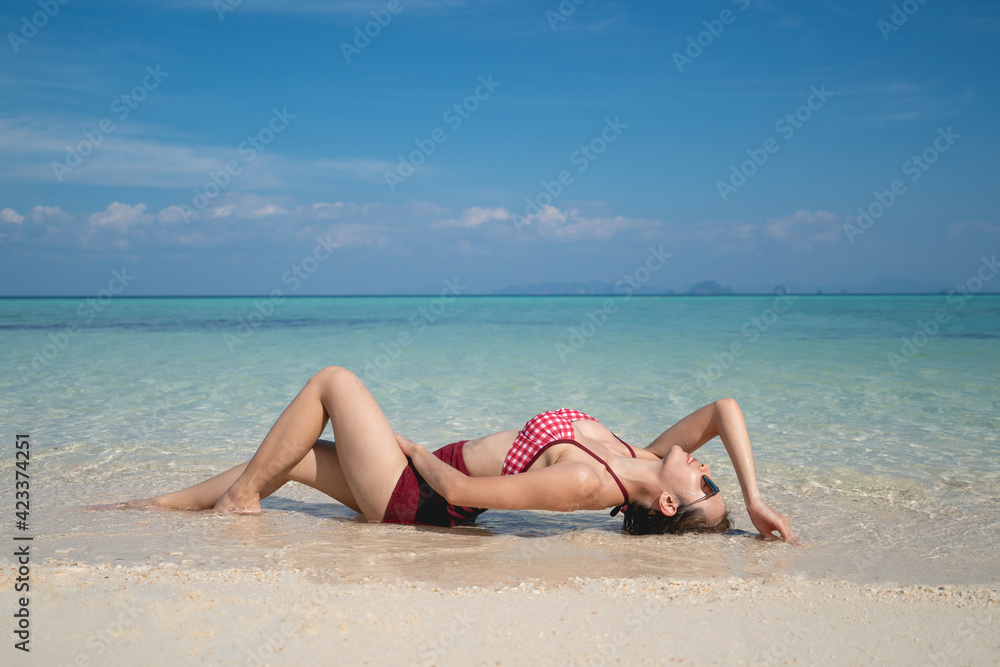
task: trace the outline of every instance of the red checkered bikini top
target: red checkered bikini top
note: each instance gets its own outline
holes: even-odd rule
[[[510,475],[519,473],[528,469],[546,449],[557,444],[567,443],[575,445],[600,462],[609,472],[619,487],[627,505],[628,501],[627,491],[621,481],[604,460],[574,439],[575,435],[572,422],[582,420],[598,421],[583,412],[564,408],[559,410],[542,413],[531,418],[520,432],[506,455],[502,469],[502,475]],[[633,459],[637,457],[633,448],[615,435],[628,449]]]

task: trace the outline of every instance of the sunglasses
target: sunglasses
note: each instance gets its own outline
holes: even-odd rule
[[[707,499],[721,492],[716,484],[706,475],[702,475],[702,490],[705,491],[705,495],[689,504],[688,503],[687,508],[696,503]],[[609,514],[613,517],[615,516],[621,511],[628,509],[628,503],[620,506],[613,508]]]
[[[721,492],[719,488],[707,475],[702,475],[702,489],[705,493],[704,496],[688,504],[689,506],[707,499]]]

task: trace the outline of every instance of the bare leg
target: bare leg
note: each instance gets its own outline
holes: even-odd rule
[[[393,429],[371,394],[357,376],[344,368],[328,367],[314,375],[274,424],[254,456],[215,505],[216,510],[258,513],[261,494],[271,489],[271,484],[291,477],[292,472],[308,455],[329,419],[332,425],[336,442],[335,451],[340,470],[357,508],[371,521],[381,521],[395,484],[407,463],[397,443]],[[329,471],[320,471],[318,456],[311,471],[308,463],[297,473],[304,478],[312,478],[317,484],[334,483]],[[235,474],[232,469],[223,475]]]
[[[125,505],[133,507],[155,506],[168,509],[189,510],[200,510],[211,509],[225,491],[239,476],[249,462],[245,462],[234,467],[209,479],[184,489],[175,492],[164,494],[142,501],[134,501]]]
[[[212,509],[220,497],[239,476],[249,462],[245,462],[202,482],[178,491],[159,495],[151,498],[114,504],[89,506],[88,509],[139,509],[158,508],[176,510],[205,510]],[[282,480],[271,485],[260,497],[265,497],[279,488],[288,480]]]
[[[203,510],[212,509],[220,497],[239,476],[249,462],[244,462],[207,480],[181,490],[156,496],[151,498],[112,504],[88,506],[88,509],[142,509],[157,508],[177,510]],[[281,486],[277,485],[274,490]]]
[[[319,441],[301,461],[285,475],[284,479],[307,485],[324,493],[360,513],[363,513],[352,492],[339,457],[338,448],[333,442]],[[261,492],[261,498],[272,492],[271,487],[279,488],[281,484],[275,485],[274,481]],[[396,479],[392,481],[394,487]]]
[[[316,488],[356,511],[360,510],[354,498],[340,464],[335,443],[319,439],[301,460],[285,475],[272,480],[259,494],[262,499],[280,489],[287,481],[294,481]],[[182,490],[157,496],[146,500],[135,501],[114,506],[122,509],[153,507],[182,510],[211,510],[223,495],[244,471],[249,462],[245,462],[202,482]]]

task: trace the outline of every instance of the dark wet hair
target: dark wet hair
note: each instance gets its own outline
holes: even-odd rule
[[[733,526],[728,507],[721,521],[713,525],[706,518],[704,512],[689,505],[681,505],[673,516],[668,516],[658,511],[651,512],[649,507],[633,501],[624,511],[623,532],[635,535],[658,534],[682,534],[690,532],[721,533],[730,530]]]

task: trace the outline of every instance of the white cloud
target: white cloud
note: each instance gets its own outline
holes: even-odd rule
[[[546,205],[540,209],[539,213],[534,216],[534,220],[543,225],[556,226],[566,222],[567,218],[567,214],[563,212],[551,205]]]
[[[252,216],[256,218],[262,218],[277,215],[288,215],[288,211],[273,204],[268,204],[253,211]]]
[[[170,146],[149,138],[143,139],[120,132],[102,137],[101,143],[70,172],[63,175],[63,182],[85,184],[167,187],[189,187],[207,180],[209,171],[223,169],[227,156],[221,149],[202,146]],[[15,181],[55,183],[57,179],[53,164],[65,164],[67,152],[65,147],[79,145],[81,138],[79,128],[96,126],[96,119],[75,118],[61,119],[44,117],[39,119],[15,118],[0,118],[0,151],[7,154],[0,171],[0,176]],[[144,126],[132,124],[133,131],[139,131]],[[162,128],[154,128],[157,135],[162,133]]]
[[[57,206],[45,206],[37,205],[23,215],[9,207],[0,210],[0,223],[5,223],[3,238],[19,242],[28,242],[36,244],[55,244],[68,237],[66,233],[69,227],[65,224],[74,218]],[[29,220],[32,225],[23,224]]]
[[[165,224],[174,224],[186,222],[186,213],[179,205],[173,205],[160,210],[156,217],[158,221]]]
[[[221,206],[210,210],[210,216],[214,218],[222,218],[229,217],[233,212],[236,208],[236,205],[231,204],[229,205]]]
[[[57,206],[46,206],[36,205],[27,216],[34,222],[40,224],[50,222],[65,222],[71,219],[70,215]]]
[[[589,217],[577,209],[559,210],[553,206],[545,206],[531,221],[529,227],[535,227],[539,236],[560,241],[591,240],[605,240],[624,230],[633,229],[650,229],[660,227],[664,224],[657,220],[630,218],[619,215],[611,217]]]
[[[327,232],[328,236],[337,244],[342,247],[353,246],[368,246],[385,247],[389,245],[389,239],[378,226],[355,223],[333,225]]]
[[[21,224],[24,220],[24,216],[17,213],[14,209],[8,207],[0,210],[0,222],[16,224]]]
[[[503,207],[476,206],[463,209],[457,217],[445,218],[445,209],[432,202],[416,200],[400,203],[319,202],[300,203],[288,196],[265,196],[254,193],[227,190],[212,201],[213,205],[194,213],[175,204],[152,213],[145,203],[127,204],[116,200],[97,212],[73,217],[58,207],[38,206],[22,217],[44,222],[76,220],[74,225],[52,224],[44,242],[131,249],[136,242],[148,247],[223,247],[236,241],[259,243],[272,247],[314,243],[316,238],[329,238],[343,246],[366,246],[404,253],[434,240],[428,237],[428,228],[453,228],[465,234],[484,234],[509,241],[546,239],[562,242],[606,239],[627,230],[664,232],[661,221],[605,214],[591,215],[591,205],[561,210],[551,205],[542,208],[517,235],[514,213]],[[457,253],[478,252],[476,238],[449,239]],[[0,212],[4,219],[16,219],[20,214],[11,209]]]
[[[769,236],[783,241],[797,249],[808,249],[818,243],[835,243],[841,238],[842,232],[838,216],[828,211],[821,210],[815,211],[800,210],[789,216],[769,218],[763,226],[763,232]]]
[[[80,159],[79,165],[66,172],[67,147],[81,144],[80,127],[95,127],[100,119],[79,117],[43,116],[39,117],[0,117],[0,153],[6,156],[0,166],[0,178],[16,182],[64,183],[101,185],[168,188],[201,188],[212,181],[210,174],[226,172],[228,162],[236,160],[242,170],[232,178],[230,187],[262,189],[279,187],[288,183],[328,183],[330,179],[376,182],[381,180],[383,172],[396,166],[389,162],[359,158],[335,158],[317,161],[299,159],[282,154],[278,140],[248,163],[236,144],[227,146],[193,143],[186,137],[174,137],[162,127],[129,120],[127,127],[102,136],[100,143]],[[185,196],[190,199],[192,194],[189,190]]]
[[[746,223],[735,220],[723,222],[708,221],[694,225],[689,232],[679,231],[681,235],[712,245],[720,250],[751,251],[756,249],[758,240],[774,239],[797,250],[807,250],[818,244],[838,243],[842,235],[841,219],[838,215],[824,210],[811,211],[799,210],[788,216],[768,218],[763,224]]]
[[[442,220],[436,222],[431,225],[434,227],[445,227],[476,228],[481,226],[486,223],[493,221],[505,221],[511,219],[511,214],[506,208],[500,207],[494,208],[477,206],[469,208],[463,210],[458,218]]]
[[[618,216],[606,217],[589,215],[576,208],[561,210],[554,206],[548,205],[541,208],[538,213],[528,218],[515,218],[513,213],[502,207],[472,207],[464,209],[457,218],[439,220],[430,225],[435,228],[450,227],[468,229],[482,228],[493,222],[504,222],[503,229],[512,231],[517,229],[528,237],[534,236],[560,241],[568,241],[593,239],[606,240],[622,230],[638,228],[650,229],[661,226],[661,221]]]
[[[269,196],[233,190],[229,190],[211,201],[212,205],[201,210],[183,209],[178,205],[167,206],[156,215],[158,221],[168,225],[188,222],[193,225],[209,223],[220,230],[229,229],[231,233],[246,238],[256,234],[265,236],[277,232],[286,237],[307,236],[329,228],[332,223],[372,225],[384,229],[439,215],[446,210],[431,202],[415,200],[402,203],[379,203],[325,202],[297,203],[293,197],[275,195]],[[219,237],[219,232],[207,235],[208,239]]]
[[[307,213],[316,219],[333,218],[337,217],[343,214],[345,210],[345,204],[342,202],[334,202],[330,203],[324,202],[315,202],[307,207]]]
[[[88,226],[97,229],[109,229],[121,232],[125,232],[137,225],[144,225],[152,222],[154,216],[144,213],[146,206],[143,202],[132,206],[115,201],[109,205],[104,211],[91,214],[87,219]]]
[[[797,229],[808,226],[836,221],[837,216],[825,211],[812,212],[800,209],[790,216],[779,218],[769,218],[764,227],[765,232],[776,238],[787,239],[791,237],[793,229]]]
[[[313,243],[318,236],[346,246],[388,247],[396,237],[406,234],[413,220],[440,214],[442,208],[430,202],[412,201],[401,204],[336,202],[317,202],[298,204],[293,198],[285,196],[267,196],[237,191],[227,191],[212,201],[214,205],[189,215],[191,227],[183,226],[179,229],[161,229],[162,234],[157,237],[161,242],[195,246],[219,245],[233,240],[266,239],[281,243]],[[156,216],[161,223],[174,224],[184,222],[184,211],[177,205],[163,208]]]
[[[742,240],[747,240],[757,234],[757,225],[746,225],[738,226],[734,223],[718,223],[711,221],[706,221],[694,225],[690,233],[693,238],[709,243],[714,243],[724,241],[730,241],[734,237],[741,238],[735,231],[738,228],[743,228]]]

